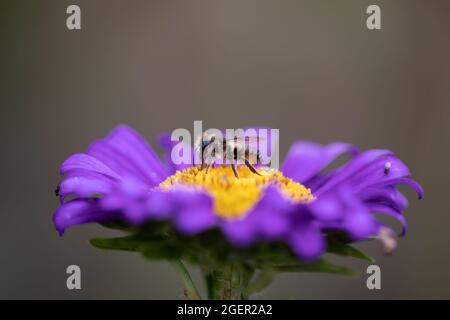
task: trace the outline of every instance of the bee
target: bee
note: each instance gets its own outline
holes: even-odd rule
[[[196,140],[195,149],[201,160],[201,169],[202,171],[205,167],[207,172],[210,167],[215,166],[216,162],[220,162],[221,164],[230,163],[234,174],[236,178],[239,178],[239,174],[236,168],[236,164],[240,162],[246,165],[251,172],[258,175],[261,175],[256,169],[253,164],[261,163],[261,155],[257,145],[259,141],[262,141],[262,138],[256,137],[235,137],[231,139],[223,138],[223,135],[218,135],[205,133]]]

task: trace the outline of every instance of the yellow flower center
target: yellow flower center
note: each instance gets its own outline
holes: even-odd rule
[[[220,167],[210,168],[207,173],[205,168],[201,171],[199,167],[193,167],[180,171],[169,177],[159,185],[159,189],[165,191],[170,191],[179,186],[187,186],[198,190],[207,192],[213,199],[215,213],[222,218],[238,218],[244,216],[258,201],[262,196],[264,188],[270,185],[276,186],[287,199],[295,203],[302,202],[309,202],[315,199],[310,189],[283,176],[280,171],[264,167],[258,169],[259,175],[254,174],[246,166],[238,166],[237,169],[240,178],[236,178],[233,173],[231,167],[227,166],[218,166]]]

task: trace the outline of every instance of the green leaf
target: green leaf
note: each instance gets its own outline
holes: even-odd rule
[[[128,231],[132,231],[133,229],[133,227],[123,222],[119,221],[114,221],[110,222],[106,222],[102,223],[99,224],[106,228],[115,230]]]
[[[129,236],[114,238],[96,238],[91,240],[90,243],[96,248],[108,250],[115,250],[139,252],[146,258],[160,260],[168,260],[177,259],[181,257],[183,251],[181,245],[177,245],[171,242],[170,240],[162,238],[158,239],[145,237],[138,235],[131,235]]]
[[[271,244],[261,244],[256,246],[252,248],[247,251],[248,256],[255,260],[255,266],[260,269],[265,269],[273,265],[279,265],[294,264],[298,262],[298,258],[294,255],[287,245],[283,243],[275,243]]]
[[[182,258],[183,254],[183,248],[179,246],[174,245],[170,245],[162,243],[155,243],[151,245],[146,245],[141,252],[144,257],[148,259],[155,260],[171,260],[178,259]]]
[[[368,261],[372,263],[376,261],[372,258],[373,257],[368,256],[359,250],[352,246],[334,237],[329,237],[328,240],[327,252],[343,256],[347,256],[356,258]]]
[[[100,249],[111,250],[136,251],[140,251],[140,247],[144,244],[133,236],[125,236],[127,237],[111,238],[95,238],[89,241],[93,246]]]
[[[282,265],[274,266],[274,270],[280,273],[283,272],[301,272],[328,273],[341,275],[346,276],[351,276],[353,277],[358,275],[354,271],[346,267],[342,266],[335,265],[327,261],[323,260],[320,260],[315,262],[309,263],[301,263],[289,265]]]
[[[257,276],[249,284],[246,290],[247,295],[251,295],[260,292],[270,285],[278,273],[274,270],[270,269],[264,269],[266,270],[261,270]]]

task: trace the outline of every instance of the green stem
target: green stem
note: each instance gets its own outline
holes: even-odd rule
[[[208,299],[217,300],[237,300],[248,299],[246,292],[246,288],[253,272],[249,267],[239,264],[230,264],[232,263],[211,269],[205,268],[202,269],[206,280],[208,295]]]
[[[201,297],[190,275],[188,270],[181,260],[172,260],[171,263],[174,268],[182,278],[184,284],[185,290],[184,292],[186,297],[191,300],[201,300]]]

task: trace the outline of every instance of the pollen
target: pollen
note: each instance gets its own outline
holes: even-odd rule
[[[264,167],[258,169],[259,175],[252,173],[246,166],[237,166],[237,170],[239,174],[239,178],[235,177],[230,166],[219,166],[208,170],[195,167],[188,168],[182,171],[178,171],[173,175],[169,177],[158,186],[159,189],[165,191],[172,191],[178,186],[182,186],[191,188],[208,193],[213,199],[215,214],[223,218],[230,219],[240,218],[246,215],[256,204],[261,198],[265,188],[271,185],[276,187],[287,200],[296,203],[308,203],[315,199],[310,189],[284,176],[280,171]]]

